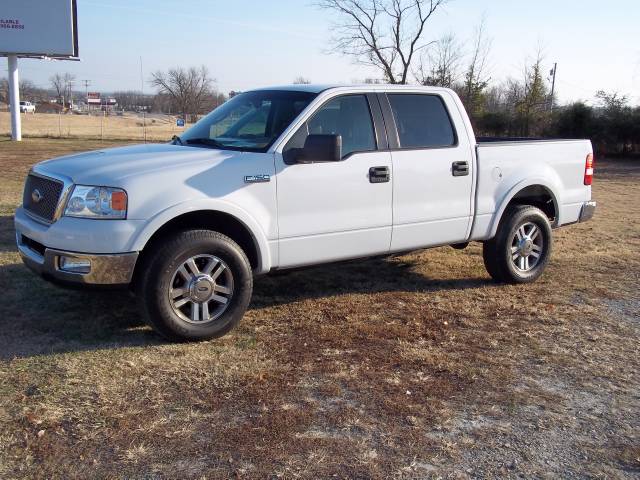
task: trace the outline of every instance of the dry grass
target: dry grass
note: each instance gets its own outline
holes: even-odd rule
[[[52,288],[26,271],[14,250],[11,212],[19,202],[21,181],[31,163],[50,156],[102,146],[94,141],[30,140],[21,145],[0,142],[0,167],[2,171],[0,261],[0,478],[262,478],[269,477],[448,478],[489,477],[637,478],[640,473],[640,303],[637,290],[640,267],[640,167],[632,162],[600,163],[594,193],[601,206],[593,222],[556,231],[554,257],[544,278],[532,286],[499,286],[489,282],[476,244],[464,251],[443,248],[382,260],[370,260],[257,279],[253,304],[237,332],[218,341],[185,345],[165,344],[140,322],[131,298],[125,293],[86,293]]]
[[[158,141],[167,141],[174,135],[180,135],[186,128],[177,127],[175,117],[167,115],[150,115],[143,121],[143,117],[132,113],[127,113],[123,116],[112,115],[108,116],[95,115],[55,114],[36,113],[36,114],[21,114],[22,134],[26,137],[38,137],[113,140],[129,140],[144,141],[143,122],[145,127],[147,140]],[[0,135],[10,135],[10,112],[0,112]]]

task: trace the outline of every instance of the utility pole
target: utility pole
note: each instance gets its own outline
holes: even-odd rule
[[[140,70],[141,92],[141,101],[145,103],[144,94],[144,80],[143,73],[142,56],[140,56]],[[145,145],[147,140],[146,135],[146,105],[143,105],[143,138]]]
[[[554,103],[555,86],[556,80],[557,67],[557,63],[554,63],[554,65],[553,69],[550,73],[552,77],[552,86],[551,91],[550,106],[550,110],[553,111]]]
[[[68,82],[69,102],[69,109],[72,110],[73,110],[73,89],[74,81],[70,81]]]
[[[85,95],[86,93],[85,102],[87,110],[87,111],[89,110],[88,93],[88,88],[91,83],[91,81],[86,79],[81,81],[84,83],[85,89]]]

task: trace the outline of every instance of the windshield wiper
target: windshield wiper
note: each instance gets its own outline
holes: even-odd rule
[[[172,141],[175,145],[176,142],[180,144],[178,145],[184,145],[184,144],[181,138],[177,135],[173,135],[172,140]]]
[[[194,139],[187,139],[185,143],[189,145],[193,144],[200,145],[205,145],[220,148],[224,148],[224,145],[217,141],[209,138],[196,138]]]

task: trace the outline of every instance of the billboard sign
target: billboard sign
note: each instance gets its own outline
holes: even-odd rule
[[[12,1],[4,0],[0,9],[0,56],[15,55],[22,57],[36,57],[45,56],[55,58],[78,58],[78,40],[77,31],[76,0],[28,0]]]
[[[90,106],[91,104],[95,105],[99,105],[101,104],[101,100],[100,93],[94,92],[88,92],[87,97],[87,102]]]

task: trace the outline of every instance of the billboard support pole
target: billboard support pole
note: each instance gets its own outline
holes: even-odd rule
[[[9,88],[10,98],[11,119],[12,135],[12,141],[22,141],[20,112],[19,99],[19,84],[18,61],[18,57],[15,55],[9,55],[8,60]]]

